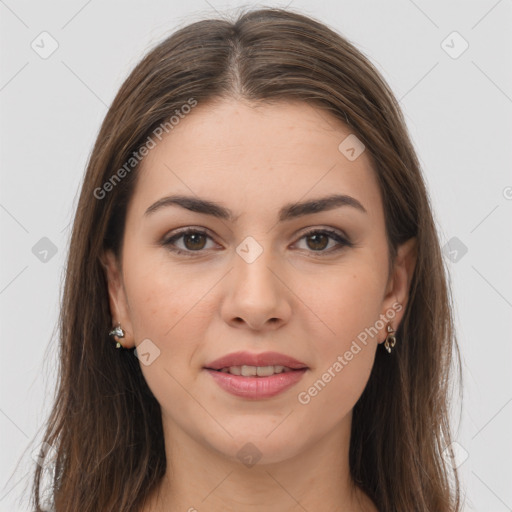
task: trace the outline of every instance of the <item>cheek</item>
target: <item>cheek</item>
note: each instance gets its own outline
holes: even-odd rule
[[[333,350],[341,350],[362,332],[374,325],[380,314],[385,284],[375,262],[371,261],[365,262],[361,256],[358,263],[353,265],[349,264],[330,269],[321,275],[317,274],[310,278],[299,278],[296,283],[302,283],[298,289],[298,294],[306,305],[314,312],[323,325],[320,338],[324,343],[318,348],[329,352]]]
[[[322,407],[330,405],[338,407],[334,411],[342,415],[352,408],[366,385],[373,365],[377,344],[380,339],[377,331],[382,327],[378,321],[382,304],[381,300],[384,286],[381,274],[375,270],[375,262],[366,264],[361,259],[359,264],[337,270],[316,281],[315,293],[306,294],[306,287],[302,291],[304,302],[309,302],[322,322],[321,328],[315,329],[314,346],[315,366],[308,382],[301,388]],[[308,393],[307,386],[313,386]]]
[[[125,283],[127,295],[129,299],[130,316],[136,341],[142,337],[148,337],[150,333],[160,343],[165,344],[167,339],[183,339],[179,332],[193,319],[200,322],[202,304],[207,295],[208,291],[213,285],[215,276],[202,274],[178,265],[172,265],[165,251],[152,248],[146,250],[133,248],[130,258],[126,262]]]
[[[169,263],[154,261],[150,264],[142,264],[143,260],[134,258],[131,265],[127,264],[125,284],[130,307],[130,317],[136,345],[149,338],[158,349],[158,357],[149,365],[141,364],[141,369],[148,385],[164,410],[183,411],[194,407],[187,392],[196,373],[194,356],[199,348],[204,344],[205,334],[211,321],[211,309],[208,292],[216,282],[211,275],[198,278],[174,268],[171,273]]]

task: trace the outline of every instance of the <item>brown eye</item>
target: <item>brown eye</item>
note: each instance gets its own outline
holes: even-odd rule
[[[183,235],[184,245],[186,249],[193,250],[199,250],[204,248],[205,242],[205,235],[201,233],[191,233]]]
[[[186,254],[193,255],[193,253],[200,253],[207,249],[207,241],[212,238],[204,231],[196,229],[187,229],[172,236],[163,241],[162,244],[170,250],[179,254]]]
[[[311,243],[308,242],[308,247],[314,250],[321,250],[325,249],[328,245],[329,241],[329,237],[323,233],[316,233],[306,237]]]
[[[326,254],[338,251],[346,247],[351,247],[354,245],[349,240],[345,238],[339,233],[335,231],[326,229],[320,230],[317,229],[309,232],[302,236],[300,240],[306,239],[306,249],[310,252],[317,252],[321,254]],[[331,240],[335,243],[329,247]]]
[[[213,247],[207,247],[208,240],[214,241],[207,232],[202,230],[188,228],[162,241],[162,245],[166,247],[173,252],[190,256],[203,254],[208,249]],[[339,233],[335,231],[326,229],[321,230],[317,229],[309,232],[302,236],[299,241],[306,240],[306,251],[311,253],[328,254],[339,251],[345,247],[351,247],[354,245]],[[330,247],[330,241],[334,243]]]

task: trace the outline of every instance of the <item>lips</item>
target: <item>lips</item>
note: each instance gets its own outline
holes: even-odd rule
[[[251,377],[247,377],[225,373],[219,370],[205,369],[204,371],[209,374],[215,383],[226,392],[237,397],[254,400],[269,399],[282,393],[296,385],[303,377],[307,369],[301,369],[291,370],[287,372],[264,377],[255,376]]]
[[[257,367],[282,366],[294,370],[308,369],[306,364],[290,356],[274,352],[266,352],[257,354],[241,351],[226,355],[205,365],[205,369],[217,370],[221,370],[225,368],[246,366]]]
[[[204,366],[204,370],[221,389],[233,395],[247,399],[264,399],[276,396],[297,384],[309,368],[305,364],[290,356],[274,352],[267,352],[256,354],[242,351],[229,354],[213,361]]]

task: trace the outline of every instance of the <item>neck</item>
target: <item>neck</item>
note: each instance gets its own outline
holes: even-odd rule
[[[287,512],[320,509],[343,512],[373,512],[377,510],[371,501],[352,481],[349,470],[349,448],[351,419],[350,414],[342,427],[315,441],[290,458],[267,464],[258,463],[250,467],[230,458],[191,438],[172,421],[163,421],[166,443],[167,473],[152,497],[151,506],[144,512],[163,512],[207,510],[211,512],[261,512]]]

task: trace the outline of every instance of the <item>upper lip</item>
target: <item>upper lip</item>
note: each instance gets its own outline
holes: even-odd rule
[[[260,367],[267,366],[274,366],[278,365],[287,367],[293,369],[299,369],[308,368],[307,365],[289,356],[275,352],[267,352],[256,354],[242,351],[229,354],[219,358],[205,365],[205,368],[210,369],[217,370],[234,366],[243,366],[243,365]]]

